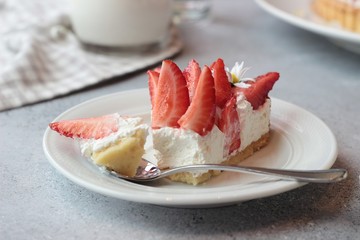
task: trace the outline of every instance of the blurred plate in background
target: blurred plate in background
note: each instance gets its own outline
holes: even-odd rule
[[[280,19],[284,21],[293,25],[312,32],[322,35],[326,37],[332,42],[339,46],[344,48],[350,51],[360,54],[360,34],[348,31],[333,23],[328,23],[316,16],[316,14],[312,11],[311,6],[312,0],[256,0],[255,2],[263,9],[267,12]]]

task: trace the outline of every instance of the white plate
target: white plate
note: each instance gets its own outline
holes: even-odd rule
[[[333,23],[329,23],[324,21],[317,16],[315,14],[312,10],[311,7],[312,0],[256,0],[256,3],[266,11],[271,14],[280,19],[291,24],[304,29],[324,36],[328,38],[334,43],[353,52],[360,53],[360,34],[351,32],[343,29],[338,25]]]
[[[299,187],[305,184],[292,181],[277,180],[273,178],[255,175],[226,172],[202,185],[194,186],[164,180],[146,185],[142,185],[120,180],[106,174],[101,173],[97,167],[81,156],[77,142],[69,138],[65,138],[47,128],[44,135],[43,144],[44,151],[51,164],[65,176],[74,182],[93,191],[109,196],[130,201],[177,207],[209,207],[232,204],[244,201],[274,195]],[[278,99],[273,99],[271,121],[271,140],[269,145],[243,162],[243,165],[290,169],[327,169],[331,167],[337,156],[337,145],[334,136],[330,130],[320,119],[308,112],[296,106]],[[149,97],[147,88],[129,91],[121,92],[93,99],[78,105],[61,114],[54,121],[102,115],[115,112],[122,114],[143,116],[148,123],[150,119],[150,108]]]

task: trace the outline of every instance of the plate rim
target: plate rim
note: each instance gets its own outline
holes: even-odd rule
[[[312,32],[318,34],[335,39],[347,41],[356,44],[360,44],[360,34],[355,33],[341,29],[336,28],[329,26],[324,25],[315,22],[308,19],[302,18],[277,7],[273,3],[274,0],[255,0],[256,3],[264,10],[274,16],[286,22],[301,28]],[[294,1],[304,1],[302,0],[291,0]]]
[[[49,134],[56,134],[47,127],[44,133],[42,145],[45,155],[52,166],[60,173],[73,182],[89,190],[108,196],[129,201],[173,207],[177,207],[196,208],[221,206],[233,204],[249,200],[271,196],[291,190],[305,185],[307,183],[291,182],[287,182],[284,186],[284,181],[278,180],[271,180],[272,184],[276,185],[275,191],[273,187],[261,192],[244,194],[241,198],[235,194],[232,196],[224,198],[209,198],[197,197],[189,198],[176,196],[175,198],[164,200],[164,196],[150,191],[147,193],[151,195],[151,198],[140,199],[137,197],[134,198],[132,191],[138,192],[138,190],[134,190],[126,192],[115,191],[88,182],[74,175],[62,168],[58,162],[51,156],[48,145],[50,144],[47,140]],[[272,97],[273,100],[297,109],[307,114],[321,123],[329,135],[333,146],[331,156],[332,156],[321,169],[330,168],[336,160],[338,153],[337,144],[335,136],[329,127],[320,118],[308,111],[292,103]],[[114,98],[119,95],[128,94],[143,94],[145,91],[148,92],[148,88],[139,88],[130,90],[122,91],[93,98],[78,104],[66,110],[57,116],[53,121],[56,121],[60,119],[65,115],[79,108],[98,101]],[[138,186],[138,184],[130,183],[134,186]],[[150,189],[146,185],[145,188]]]

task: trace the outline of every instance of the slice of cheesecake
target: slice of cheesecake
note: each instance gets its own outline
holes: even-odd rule
[[[267,95],[279,77],[278,73],[273,72],[251,79],[243,79],[244,70],[243,65],[237,64],[231,72],[227,70],[222,59],[218,59],[209,67],[205,66],[201,69],[198,63],[194,60],[190,61],[188,67],[183,71],[173,62],[169,60],[164,61],[160,69],[148,71],[149,77],[149,85],[152,107],[152,127],[153,145],[157,153],[159,167],[163,169],[195,164],[237,164],[267,144],[269,139],[271,99]],[[219,172],[209,171],[199,171],[178,174],[171,176],[172,180],[196,185],[207,180]]]

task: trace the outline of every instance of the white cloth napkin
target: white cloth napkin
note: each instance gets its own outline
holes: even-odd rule
[[[80,43],[70,28],[66,1],[50,0],[0,0],[0,111],[60,96],[113,77],[122,75],[142,69],[161,61],[174,55],[182,49],[182,43],[174,27],[168,40],[163,46],[145,51],[134,52],[85,46]]]

